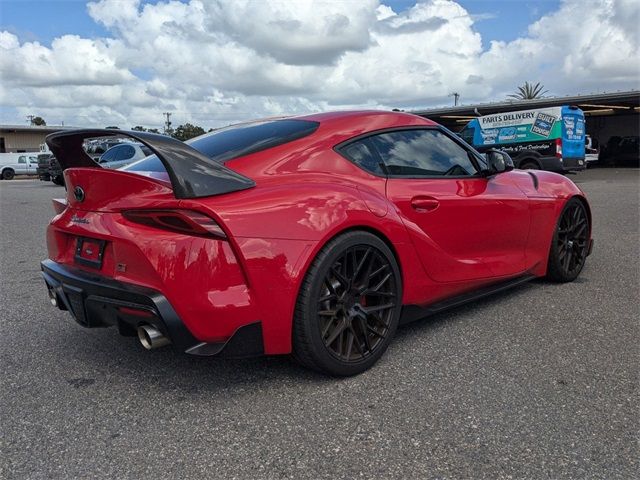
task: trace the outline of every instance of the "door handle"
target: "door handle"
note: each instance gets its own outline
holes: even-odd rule
[[[432,197],[420,196],[411,198],[411,205],[416,211],[421,212],[427,212],[432,211],[438,208],[439,204],[438,200]]]

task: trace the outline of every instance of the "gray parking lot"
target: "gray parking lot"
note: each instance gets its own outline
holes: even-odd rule
[[[145,352],[134,339],[120,337],[115,330],[84,330],[68,314],[51,308],[39,272],[39,261],[46,256],[44,229],[52,213],[50,198],[63,195],[63,188],[35,180],[0,181],[0,343],[1,366],[0,405],[0,478],[8,478],[446,478],[637,478],[640,474],[638,462],[639,402],[639,173],[637,169],[597,169],[571,177],[588,193],[593,208],[595,249],[578,281],[560,286],[538,281],[459,309],[403,327],[385,357],[370,371],[350,379],[329,379],[302,369],[285,357],[244,360],[199,359],[175,353],[169,348]]]

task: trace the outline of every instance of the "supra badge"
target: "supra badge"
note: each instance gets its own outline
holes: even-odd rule
[[[84,218],[79,217],[75,215],[73,217],[72,215],[71,222],[74,223],[89,224],[89,220]]]
[[[75,197],[76,201],[81,202],[85,199],[85,193],[81,186],[76,186],[74,189],[74,199]]]

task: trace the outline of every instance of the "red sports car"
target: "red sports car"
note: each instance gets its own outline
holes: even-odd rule
[[[188,354],[239,356],[292,353],[302,364],[332,375],[354,375],[372,366],[386,350],[398,325],[537,277],[563,282],[577,278],[591,250],[591,213],[584,193],[570,180],[558,174],[534,170],[514,171],[509,156],[496,150],[481,155],[455,135],[428,119],[402,113],[364,111],[327,113],[246,123],[224,128],[183,143],[163,135],[107,130],[76,130],[51,134],[46,141],[64,169],[67,200],[53,200],[57,213],[47,230],[49,259],[41,263],[52,304],[69,312],[84,327],[117,326],[122,335],[138,335],[146,349],[169,344]],[[145,144],[155,154],[120,170],[101,169],[82,149],[85,139],[119,134]]]

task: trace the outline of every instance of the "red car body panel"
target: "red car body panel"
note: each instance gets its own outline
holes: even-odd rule
[[[568,198],[585,196],[569,179],[553,173],[512,171],[486,178],[450,179],[401,179],[376,177],[354,165],[334,150],[337,144],[369,131],[408,126],[437,126],[433,122],[406,113],[344,112],[299,117],[320,123],[315,134],[226,162],[227,167],[255,181],[255,188],[210,197],[178,200],[173,196],[170,183],[129,172],[75,167],[65,171],[68,208],[52,219],[46,234],[50,260],[123,282],[162,291],[192,335],[201,342],[225,342],[242,326],[261,321],[265,354],[281,354],[291,352],[292,324],[297,296],[304,276],[320,249],[338,234],[353,229],[364,229],[378,235],[388,243],[397,258],[402,275],[403,304],[423,306],[506,279],[526,274],[545,275],[551,239],[560,211]],[[131,222],[121,213],[129,209],[184,209],[201,212],[215,220],[226,234],[227,239],[192,236]],[[106,240],[103,264],[99,272],[74,263],[75,240],[78,236]],[[74,187],[81,184],[88,197],[80,203],[73,197]]]

